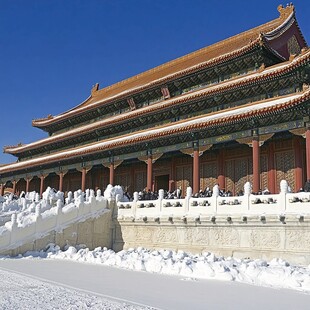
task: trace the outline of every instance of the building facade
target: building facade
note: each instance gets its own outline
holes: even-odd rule
[[[7,190],[15,192],[35,190],[42,193],[47,185],[63,191],[91,188],[104,188],[107,184],[122,185],[132,192],[144,189],[155,191],[159,189],[172,190],[181,188],[184,194],[187,186],[191,186],[194,193],[218,183],[221,188],[236,194],[242,190],[245,182],[251,181],[254,193],[266,188],[272,193],[278,193],[280,180],[286,179],[293,191],[298,191],[310,177],[310,88],[310,51],[297,22],[293,5],[278,6],[279,17],[262,25],[172,61],[128,79],[102,89],[96,84],[86,100],[74,108],[59,115],[34,120],[32,125],[48,133],[48,137],[25,145],[5,146],[3,151],[17,157],[17,162],[0,166],[0,195]]]

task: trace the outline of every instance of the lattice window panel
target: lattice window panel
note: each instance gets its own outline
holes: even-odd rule
[[[248,172],[248,178],[247,182],[248,180],[252,185],[253,183],[253,158],[251,158],[253,157],[249,158],[248,163],[249,163]]]
[[[232,192],[234,191],[234,161],[232,160],[229,160],[225,161],[225,170],[224,168],[225,174],[225,190],[228,191],[228,190]]]
[[[247,182],[248,176],[248,167],[249,163],[248,162],[248,158],[245,158],[241,160],[235,160],[234,163],[234,178],[235,182],[234,187],[234,191],[233,193],[235,194],[242,190],[243,192],[244,188],[244,184]]]
[[[123,189],[130,187],[131,184],[130,175],[129,173],[123,173],[121,174],[116,174],[115,177],[115,185],[119,185],[123,187]]]
[[[192,186],[192,167],[191,165],[188,165],[184,166],[177,166],[176,169],[176,180],[177,188],[181,188],[182,192],[182,193],[186,193],[186,191],[187,187]]]
[[[33,191],[39,192],[40,190],[40,179],[36,178],[33,178],[30,182],[29,186],[29,190],[30,192]]]
[[[50,186],[50,187],[55,189],[58,190],[59,186],[59,176],[54,174],[51,174],[47,176],[44,180],[44,190],[48,187],[46,186]]]
[[[263,190],[267,188],[268,188],[268,175],[267,160],[267,156],[265,155],[260,157],[260,166],[261,174],[260,178],[261,182],[261,189]]]
[[[16,187],[16,191],[20,193],[23,191],[25,191],[26,187],[26,181],[23,179],[21,179],[17,182]]]
[[[200,166],[200,189],[205,190],[206,187],[209,187],[211,190],[218,182],[217,178],[218,176],[218,170],[217,163],[215,162],[210,162],[206,163],[202,163]]]
[[[145,189],[147,184],[147,178],[146,171],[138,171],[140,172],[135,172],[135,191],[141,191]]]
[[[280,153],[276,153],[275,155],[276,175],[276,184],[278,189],[280,189],[280,184],[281,180],[286,180],[293,191],[295,187],[295,179],[294,166],[295,160],[294,153],[293,149],[288,151],[284,151]]]
[[[105,174],[101,176],[100,179],[100,184],[102,184],[104,190],[106,188],[109,183],[109,175],[107,174]]]
[[[86,175],[86,181],[85,185],[87,190],[87,188],[89,189],[93,189],[94,187],[94,181],[92,177],[92,171],[89,171]]]
[[[249,182],[253,183],[253,162],[251,157],[242,158],[231,160],[225,160],[225,186],[226,184],[225,190],[230,191],[234,194],[236,194],[240,191],[244,191],[244,184],[249,181]],[[260,159],[265,166],[266,157],[265,159]],[[264,184],[267,184],[267,178],[264,182]]]
[[[92,186],[91,187],[91,188],[95,189],[98,188],[96,187],[101,188],[100,175],[102,170],[100,169],[93,169],[86,175],[90,175],[91,179]]]
[[[69,184],[70,184],[68,188],[67,187],[67,191],[69,190],[73,192],[74,191],[79,190],[77,189],[81,189],[81,180],[73,179],[75,180],[70,180]]]

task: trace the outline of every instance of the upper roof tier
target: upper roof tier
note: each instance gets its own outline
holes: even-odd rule
[[[215,66],[229,60],[245,54],[257,46],[264,46],[273,54],[283,61],[288,59],[290,54],[294,54],[307,46],[307,44],[300,30],[295,17],[295,10],[293,5],[288,5],[287,7],[279,6],[278,9],[280,16],[276,19],[257,27],[244,32],[171,61],[132,77],[102,89],[98,90],[98,84],[92,89],[91,96],[79,105],[72,109],[56,116],[49,116],[45,118],[37,119],[32,122],[33,126],[41,128],[45,130],[48,125],[68,119],[78,114],[81,114],[91,108],[95,108],[117,98],[128,97],[135,93],[167,82],[203,68]]]

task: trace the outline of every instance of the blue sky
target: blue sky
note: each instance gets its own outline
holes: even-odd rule
[[[89,96],[92,85],[98,82],[101,88],[228,37],[278,17],[277,7],[281,2],[272,0],[249,1],[179,0],[82,0],[0,0],[0,103],[1,109],[0,164],[13,162],[16,158],[2,153],[3,146],[30,142],[46,137],[46,133],[31,126],[31,119],[44,117],[49,114],[56,115],[77,105]],[[310,15],[310,5],[308,0],[299,0],[294,2],[298,21],[306,40],[310,44],[310,24],[307,20]]]

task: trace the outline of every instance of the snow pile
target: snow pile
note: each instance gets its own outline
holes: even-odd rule
[[[269,262],[259,259],[242,259],[218,257],[209,252],[205,252],[199,255],[187,253],[183,251],[159,250],[149,250],[142,248],[123,250],[117,253],[112,250],[100,247],[91,251],[87,248],[83,248],[68,246],[63,252],[58,245],[49,244],[46,251],[34,252],[26,252],[23,257],[31,258],[34,257],[56,259],[66,259],[84,262],[99,264],[138,271],[144,271],[154,273],[159,273],[169,275],[179,275],[191,278],[210,279],[233,281],[262,286],[295,289],[310,293],[310,267],[293,266],[281,259],[274,259]]]
[[[17,201],[12,198],[14,198],[13,194],[9,194],[11,195],[4,196],[0,196],[0,213],[6,212],[17,211],[20,209],[20,206],[19,206]]]
[[[113,199],[118,198],[118,201],[125,202],[129,201],[127,197],[124,194],[123,188],[120,185],[112,186],[110,183],[105,190],[104,193],[104,198],[109,199]]]
[[[59,199],[63,201],[64,197],[64,193],[51,188],[52,187],[47,187],[46,191],[42,194],[42,196],[43,200],[51,202],[51,203],[58,200]]]

